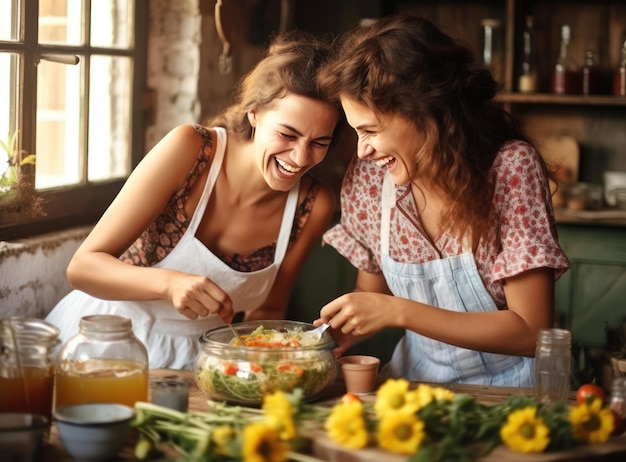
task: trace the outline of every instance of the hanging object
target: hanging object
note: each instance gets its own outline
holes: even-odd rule
[[[215,23],[217,34],[222,44],[222,52],[219,57],[218,66],[218,71],[223,75],[231,74],[232,68],[232,59],[230,55],[230,44],[224,33],[221,16],[222,0],[217,0],[215,6]]]

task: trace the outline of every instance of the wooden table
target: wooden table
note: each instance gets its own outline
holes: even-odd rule
[[[612,437],[606,444],[585,446],[562,452],[536,455],[526,455],[513,452],[502,446],[497,448],[486,457],[480,459],[481,462],[533,462],[556,461],[610,461],[621,462],[626,461],[626,434],[618,437]],[[307,435],[312,437],[312,451],[314,456],[324,461],[351,462],[406,462],[409,457],[399,456],[374,448],[359,450],[348,450],[334,443],[321,432],[316,435]],[[451,384],[444,386],[456,393],[462,393],[474,396],[483,404],[496,404],[504,401],[513,394],[532,396],[533,388],[517,388]],[[191,371],[159,369],[150,371],[151,379],[173,374],[185,376],[192,382],[189,395],[189,410],[209,411],[207,396],[193,383]],[[44,449],[43,462],[68,462],[72,460],[63,448],[56,431],[56,427],[53,422],[49,443]],[[320,404],[332,406],[345,391],[343,383],[339,379]],[[118,454],[118,461],[135,460],[134,449],[135,437],[130,437],[127,446]],[[374,400],[374,396],[365,396],[364,400]],[[167,456],[176,457],[177,453],[173,451]],[[574,400],[573,392],[569,399]]]

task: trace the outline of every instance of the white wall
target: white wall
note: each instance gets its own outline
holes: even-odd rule
[[[14,242],[0,242],[0,317],[9,316],[44,317],[64,295],[68,293],[70,288],[65,275],[65,269],[71,257],[89,231],[90,227],[82,227],[56,233],[52,233]]]

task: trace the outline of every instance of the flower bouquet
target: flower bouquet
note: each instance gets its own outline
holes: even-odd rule
[[[488,454],[500,444],[520,453],[539,453],[562,450],[581,444],[605,443],[615,429],[614,413],[595,395],[569,408],[563,402],[548,407],[526,396],[511,396],[502,404],[484,405],[472,396],[454,393],[445,388],[421,384],[415,388],[405,379],[388,379],[377,391],[374,402],[364,402],[357,396],[347,392],[333,408],[303,403],[300,389],[291,393],[277,392],[265,395],[261,409],[235,407],[222,403],[213,403],[209,413],[183,413],[146,403],[137,403],[134,425],[141,434],[136,450],[137,458],[149,458],[159,443],[169,444],[189,460],[211,460],[265,462],[292,460],[305,462],[313,459],[307,455],[307,436],[320,431],[336,444],[349,449],[377,448],[406,457],[412,462],[433,461],[471,461]]]

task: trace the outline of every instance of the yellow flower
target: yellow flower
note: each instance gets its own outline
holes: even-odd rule
[[[243,431],[243,443],[242,454],[244,462],[282,462],[288,459],[286,455],[288,448],[285,442],[281,440],[272,426],[264,422],[257,422],[246,426]]]
[[[434,401],[452,401],[456,395],[454,393],[444,388],[440,387],[434,387],[424,384],[419,384],[416,390],[415,389],[416,400],[418,404],[418,410],[426,406]]]
[[[293,416],[291,404],[283,391],[276,391],[276,392],[264,395],[262,408],[269,423],[274,426],[281,439],[286,440],[291,439],[297,436],[297,431]]]
[[[613,430],[614,422],[613,416],[611,410],[607,408],[602,408],[602,399],[594,399],[591,403],[585,402],[578,404],[569,411],[569,419],[572,425],[575,440],[584,441],[590,443],[603,443],[607,441]]]
[[[361,402],[357,401],[345,402],[335,405],[324,425],[329,437],[334,441],[349,448],[358,449],[365,447],[368,443],[369,437],[363,412],[363,406]]]
[[[214,428],[211,434],[211,440],[215,447],[214,452],[219,455],[229,456],[233,456],[234,452],[232,446],[237,437],[237,433],[234,428],[227,425],[225,425]]]
[[[435,400],[440,401],[445,401],[449,402],[453,401],[456,395],[451,391],[445,388],[441,387],[434,387],[432,391],[433,391],[433,396]]]
[[[512,450],[523,453],[538,453],[543,452],[550,442],[549,437],[549,429],[542,418],[536,416],[536,407],[529,406],[512,412],[508,415],[506,423],[502,427],[500,431],[500,435],[504,443]]]
[[[411,414],[416,413],[421,407],[416,393],[408,390],[410,383],[404,379],[389,379],[378,388],[377,397],[374,406],[377,415],[381,418],[390,412],[405,412]]]
[[[424,429],[424,424],[415,414],[411,414],[400,412],[387,413],[381,420],[378,427],[377,435],[379,447],[388,451],[401,454],[412,454],[416,453],[425,436]]]

